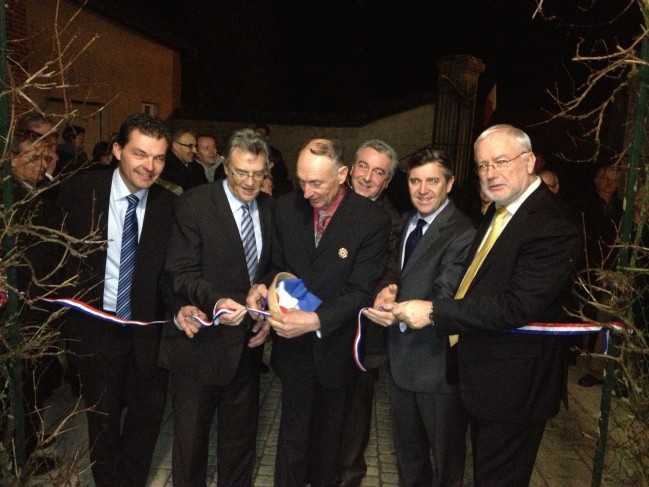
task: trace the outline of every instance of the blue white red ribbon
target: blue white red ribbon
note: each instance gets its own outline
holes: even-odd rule
[[[171,320],[144,321],[132,320],[126,320],[109,313],[93,307],[79,300],[67,298],[54,299],[44,298],[39,298],[40,300],[51,303],[56,304],[72,309],[101,320],[110,322],[125,326],[143,326],[164,323]],[[206,321],[197,316],[192,316],[195,320],[205,327],[211,326],[217,321],[219,317],[225,314],[234,312],[234,310],[227,308],[217,308],[215,312],[213,321]],[[266,316],[271,316],[268,312],[251,308],[246,308],[246,310]]]
[[[604,329],[606,332],[604,339],[604,344],[602,354],[606,354],[608,349],[609,335],[610,331],[617,333],[632,333],[632,328],[619,322],[611,322],[604,326],[599,325],[595,323],[550,323],[532,322],[525,326],[519,328],[505,330],[508,332],[522,334],[535,334],[569,336],[597,333]],[[367,371],[362,362],[361,356],[362,334],[362,312],[367,308],[363,308],[358,312],[357,329],[353,347],[353,353],[354,361],[358,369],[364,372]]]

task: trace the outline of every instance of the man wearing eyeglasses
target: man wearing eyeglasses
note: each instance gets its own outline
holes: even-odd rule
[[[166,323],[161,347],[160,364],[169,369],[174,432],[172,466],[173,484],[181,486],[206,485],[210,428],[217,411],[217,470],[218,486],[251,486],[255,460],[259,397],[259,348],[268,334],[267,322],[251,322],[244,305],[251,284],[267,272],[270,252],[272,197],[260,192],[262,182],[268,171],[268,146],[254,130],[246,129],[232,134],[225,166],[226,178],[196,188],[179,197],[170,241],[166,267],[172,278],[177,304],[175,323]],[[206,328],[191,317],[196,316],[212,321],[220,308],[230,310]]]
[[[172,141],[167,153],[165,167],[160,177],[159,183],[164,185],[176,193],[179,194],[192,188],[208,182],[203,167],[194,160],[197,153],[197,140],[194,133],[183,128],[179,128],[172,132]]]
[[[20,301],[34,299],[45,294],[55,285],[56,270],[62,265],[65,248],[62,242],[58,243],[45,229],[60,229],[63,221],[62,213],[57,206],[38,189],[47,168],[57,161],[56,144],[36,133],[29,127],[34,120],[44,120],[42,116],[30,111],[16,121],[11,142],[11,172],[13,177],[11,183],[12,207],[3,207],[4,219],[16,231],[14,246],[17,251],[2,257],[2,274],[9,265],[15,269]],[[50,313],[40,305],[36,306],[23,302],[17,317],[21,326],[24,343],[43,343],[42,349],[21,362],[23,368],[22,381],[25,411],[24,434],[26,460],[34,466],[36,474],[42,474],[55,466],[55,459],[33,455],[43,434],[41,413],[45,402],[60,383],[62,376],[62,368],[51,340],[39,338],[34,335],[48,336],[57,327]],[[52,129],[51,123],[48,127],[41,127],[44,135]],[[7,188],[5,183],[0,190],[0,195]]]
[[[511,125],[495,125],[483,132],[474,144],[476,166],[482,190],[495,204],[486,215],[473,241],[463,278],[454,297],[426,300],[413,300],[384,306],[392,311],[396,318],[415,330],[430,326],[441,336],[449,336],[449,343],[457,354],[457,369],[462,402],[469,413],[474,467],[475,485],[521,487],[529,484],[537,452],[547,420],[557,414],[565,386],[566,358],[562,338],[554,335],[520,333],[516,330],[532,322],[545,323],[559,321],[581,250],[580,232],[562,201],[548,189],[534,173],[535,158],[529,136]]]
[[[384,211],[371,201],[345,188],[348,171],[338,142],[326,139],[315,139],[306,143],[299,152],[296,172],[301,189],[278,198],[273,220],[272,268],[261,284],[253,287],[248,297],[248,305],[256,307],[267,294],[267,286],[276,272],[287,271],[304,280],[306,288],[322,300],[322,304],[314,311],[291,309],[284,313],[272,312],[268,321],[273,330],[272,368],[280,378],[282,385],[282,409],[275,467],[275,485],[284,487],[305,486],[308,474],[312,486],[332,486],[338,476],[340,465],[340,448],[345,407],[356,373],[352,352],[358,311],[370,302],[387,261],[390,218]]]

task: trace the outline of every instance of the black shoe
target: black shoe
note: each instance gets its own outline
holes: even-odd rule
[[[587,374],[579,378],[577,382],[579,386],[584,387],[592,387],[597,385],[601,385],[603,384],[603,380],[597,378],[590,374]]]
[[[270,367],[266,364],[262,362],[259,366],[259,372],[262,374],[266,374],[270,373]]]

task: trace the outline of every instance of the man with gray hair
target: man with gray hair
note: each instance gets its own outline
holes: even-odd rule
[[[353,387],[351,399],[344,426],[341,450],[341,468],[339,476],[339,486],[359,486],[367,471],[367,465],[363,454],[369,441],[375,383],[378,379],[379,368],[386,362],[386,329],[368,321],[364,329],[362,347],[363,364],[368,371],[357,375]],[[401,215],[390,202],[384,192],[391,180],[397,168],[398,158],[396,151],[383,140],[373,139],[363,142],[357,149],[351,171],[350,184],[354,192],[372,200],[391,216],[391,227],[389,243],[389,256],[383,277],[376,289],[376,293],[390,283],[399,282],[400,272],[397,257],[402,221]]]
[[[563,337],[552,334],[529,333],[528,329],[518,330],[530,323],[554,323],[561,319],[582,249],[580,230],[573,221],[565,204],[545,186],[534,172],[535,158],[529,135],[512,125],[495,125],[485,130],[474,143],[475,168],[483,191],[494,203],[479,228],[469,251],[466,268],[457,291],[453,296],[403,300],[398,303],[383,302],[381,306],[366,312],[371,319],[379,319],[385,313],[391,313],[397,321],[406,323],[409,333],[429,329],[432,336],[447,337],[457,360],[457,375],[462,402],[469,415],[473,457],[474,482],[477,486],[528,486],[547,420],[558,413],[565,386],[566,361]]]
[[[175,323],[166,323],[161,346],[160,363],[169,370],[174,432],[172,466],[174,485],[187,486],[206,485],[210,428],[217,411],[217,484],[227,486],[250,486],[256,459],[256,441],[259,405],[259,356],[257,350],[268,334],[268,325],[263,320],[252,324],[243,304],[251,285],[267,272],[270,255],[271,215],[274,199],[259,190],[268,171],[268,148],[266,142],[253,130],[245,129],[234,133],[230,140],[225,179],[197,187],[181,196],[176,207],[176,217],[171,233],[166,268],[172,278],[177,304]],[[213,326],[205,327],[191,317],[195,315],[213,321],[218,308],[232,311],[217,319]]]

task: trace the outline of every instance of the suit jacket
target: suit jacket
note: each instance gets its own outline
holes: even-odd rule
[[[183,304],[192,304],[204,311],[211,320],[214,305],[220,298],[231,298],[243,305],[251,286],[243,246],[237,225],[226,196],[222,180],[192,189],[178,199],[166,268],[172,276],[178,305],[175,311]],[[191,374],[193,378],[208,384],[225,385],[232,379],[239,363],[240,357],[250,335],[250,322],[247,317],[243,323],[236,327],[223,325],[207,327],[190,339],[172,323],[165,324],[160,364],[175,372]],[[257,198],[263,243],[256,275],[262,276],[267,270],[270,254],[272,198],[261,192]]]
[[[166,155],[164,169],[160,177],[165,181],[179,186],[185,191],[197,186],[208,183],[203,166],[200,163],[193,161],[188,164],[184,164],[169,148]]]
[[[154,185],[149,189],[144,220],[135,258],[135,267],[131,295],[132,319],[150,321],[165,319],[170,296],[169,289],[164,287],[163,274],[168,238],[173,218],[174,195],[158,185]],[[113,171],[90,171],[74,176],[62,188],[59,195],[59,202],[66,215],[65,225],[69,234],[78,238],[83,238],[98,230],[98,239],[107,240],[109,201]],[[67,296],[73,295],[97,308],[103,309],[103,294],[107,252],[105,248],[95,250],[83,259],[72,258],[67,265],[67,276],[74,279],[74,290],[64,291]],[[95,323],[89,324],[78,316],[69,319],[66,314],[67,324],[64,330],[66,337],[71,339],[70,346],[75,353],[91,353],[110,346],[110,335],[126,330],[111,323]],[[150,339],[147,352],[152,364],[156,363],[159,347],[158,343],[161,331],[161,324],[127,328],[133,333]]]
[[[391,222],[388,250],[388,259],[383,274],[374,294],[378,294],[383,288],[392,283],[401,286],[401,273],[399,261],[399,244],[403,223],[403,218],[390,202],[384,192],[374,202],[389,214]],[[382,367],[387,360],[387,328],[376,324],[363,317],[362,346],[362,362],[365,368],[369,369]]]
[[[285,195],[278,200],[274,214],[272,252],[272,272],[264,279],[267,283],[278,271],[288,271],[303,279],[306,287],[323,301],[317,311],[321,326],[321,339],[313,332],[291,339],[285,339],[273,334],[273,349],[271,359],[274,370],[279,374],[301,374],[301,364],[314,369],[322,385],[327,388],[337,388],[352,380],[355,373],[352,349],[358,311],[372,301],[375,288],[382,274],[387,260],[390,217],[370,200],[348,190],[327,227],[318,246],[314,242],[313,209],[300,191]]]
[[[517,334],[505,330],[523,326],[530,322],[554,322],[561,316],[561,307],[571,283],[571,278],[581,251],[580,229],[569,220],[567,207],[542,184],[524,202],[513,216],[487,255],[462,300],[444,299],[434,301],[434,326],[443,334],[460,334],[460,340],[457,346],[460,388],[464,404],[472,416],[491,421],[534,421],[547,419],[557,414],[564,386],[565,360],[561,337],[533,334]],[[495,211],[492,207],[477,232],[467,263],[473,258]]]
[[[449,200],[447,205],[433,221],[414,250],[401,274],[401,285],[397,300],[399,302],[413,299],[434,300],[438,298],[453,297],[463,275],[464,263],[475,233],[471,220]],[[427,327],[414,331],[409,329],[404,332],[396,325],[388,329],[389,367],[392,378],[400,388],[416,392],[437,393],[456,393],[457,389],[446,382],[446,364],[447,338],[438,336],[433,327]],[[406,220],[402,235],[402,241],[407,238],[408,223],[413,214],[411,213]]]

